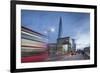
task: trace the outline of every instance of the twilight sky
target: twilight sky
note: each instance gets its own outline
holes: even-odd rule
[[[33,30],[43,34],[47,35],[49,39],[48,41],[51,43],[55,43],[58,36],[58,30],[60,19],[61,17],[62,23],[62,32],[61,37],[66,37],[68,36],[75,39],[76,40],[77,48],[77,49],[81,49],[89,45],[90,43],[90,14],[88,13],[84,13],[68,12],[60,12],[48,11],[44,11],[28,10],[21,10],[21,25]]]

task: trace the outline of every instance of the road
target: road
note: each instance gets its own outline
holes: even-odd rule
[[[84,55],[80,54],[75,54],[77,55],[69,55],[57,56],[49,58],[49,61],[63,61],[76,60],[86,60],[87,59]]]
[[[75,55],[71,55],[67,56],[67,55],[62,56],[61,60],[84,60],[86,58],[81,54],[77,54]]]

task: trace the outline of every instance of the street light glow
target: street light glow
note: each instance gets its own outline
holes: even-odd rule
[[[55,28],[51,28],[48,30],[43,32],[46,34],[48,34],[50,32],[55,32]]]
[[[49,32],[45,31],[43,32],[46,34]]]
[[[51,32],[55,32],[55,29],[53,28],[50,29]]]

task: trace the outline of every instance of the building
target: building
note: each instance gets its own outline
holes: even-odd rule
[[[90,46],[86,47],[85,46],[84,51],[83,49],[86,59],[90,59]]]
[[[46,36],[38,32],[32,30],[28,28],[22,26],[21,29],[21,61],[22,63],[29,62],[34,62],[41,61],[45,60],[48,56],[47,40]]]
[[[70,40],[72,41],[71,46],[72,44],[72,48],[75,52],[76,50],[76,46],[75,39]]]
[[[55,56],[56,54],[56,45],[58,44],[54,43],[49,43],[48,46],[49,51],[48,49],[49,52],[49,56]]]
[[[73,52],[77,49],[76,48],[75,40],[70,38],[71,37],[63,37],[65,38],[61,38],[57,39],[58,43],[57,41],[57,51],[58,51],[62,54],[71,53],[69,52]]]

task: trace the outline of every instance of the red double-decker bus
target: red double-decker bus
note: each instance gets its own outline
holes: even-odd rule
[[[48,57],[48,51],[47,44],[46,40],[47,40],[46,36],[40,33],[27,28],[22,26],[21,31],[21,62],[24,63],[33,62],[37,62],[46,61]]]

